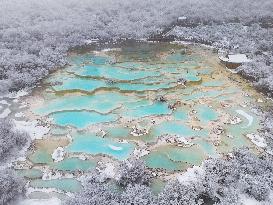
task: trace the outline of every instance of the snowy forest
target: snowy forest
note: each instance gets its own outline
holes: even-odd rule
[[[231,54],[242,53],[252,60],[241,64],[235,69],[235,73],[250,83],[251,87],[271,102],[273,95],[273,0],[152,0],[146,1],[114,0],[0,0],[0,108],[2,112],[7,105],[5,101],[11,96],[17,96],[22,90],[30,92],[50,75],[70,65],[69,54],[76,49],[101,45],[105,47],[129,40],[142,41],[149,41],[156,37],[158,41],[170,41],[190,43],[211,47],[215,53],[223,52]],[[266,140],[266,147],[253,153],[248,147],[234,148],[233,151],[215,158],[208,158],[202,162],[200,166],[191,167],[186,173],[180,173],[179,177],[169,177],[164,187],[159,193],[154,193],[151,188],[152,181],[157,177],[141,158],[132,156],[115,164],[116,175],[110,177],[95,169],[87,173],[81,178],[83,187],[81,191],[75,194],[69,194],[59,203],[48,201],[44,204],[87,205],[125,205],[129,204],[138,205],[186,205],[217,204],[221,205],[252,204],[266,205],[273,204],[273,108],[269,102],[265,109],[255,106],[255,113],[259,113],[261,120],[258,131],[262,138]],[[28,180],[14,172],[14,162],[19,158],[26,158],[26,152],[35,149],[33,133],[13,119],[13,114],[4,116],[3,112],[0,116],[0,204],[25,205],[19,202],[28,194]],[[42,133],[47,122],[40,122],[38,129]],[[16,111],[16,97],[11,100]]]

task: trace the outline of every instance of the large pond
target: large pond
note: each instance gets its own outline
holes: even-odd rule
[[[255,151],[257,146],[246,136],[255,136],[260,128],[260,119],[250,107],[262,101],[262,97],[250,88],[248,83],[233,74],[220,65],[216,56],[211,49],[167,43],[126,43],[115,49],[101,49],[82,52],[72,52],[69,57],[70,65],[51,74],[33,93],[28,99],[29,109],[26,113],[31,120],[38,119],[47,123],[51,131],[40,139],[36,139],[29,151],[25,168],[17,171],[31,181],[29,185],[37,190],[32,193],[33,197],[40,196],[39,191],[50,188],[61,193],[76,192],[81,189],[81,184],[78,179],[85,173],[91,171],[104,163],[111,163],[115,164],[130,157],[142,158],[150,169],[162,176],[167,176],[186,169],[194,165],[200,165],[202,161],[210,157],[218,157],[223,153],[229,152],[233,149],[246,146]]]

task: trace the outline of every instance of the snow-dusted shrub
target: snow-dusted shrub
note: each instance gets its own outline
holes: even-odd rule
[[[140,184],[149,185],[151,177],[151,175],[146,166],[143,160],[133,158],[133,159],[126,160],[121,163],[118,169],[118,181],[117,179],[118,184],[122,186],[126,186],[130,184],[132,185],[136,184]]]
[[[233,153],[233,157],[225,159],[218,158],[205,161],[203,165],[203,173],[197,176],[196,180],[185,183],[180,180],[170,180],[158,196],[153,195],[148,185],[128,183],[126,187],[117,191],[112,184],[119,183],[116,181],[100,181],[100,177],[95,175],[90,178],[85,185],[84,191],[69,201],[68,205],[85,205],[108,204],[113,205],[134,204],[138,205],[142,204],[163,205],[187,205],[210,204],[227,205],[225,204],[235,205],[239,204],[241,195],[247,195],[265,203],[269,201],[269,195],[273,188],[273,171],[272,158],[268,156],[257,156],[246,149],[241,149]]]
[[[158,204],[161,205],[180,205],[197,204],[199,199],[199,195],[203,192],[202,191],[198,185],[194,183],[186,185],[182,184],[179,181],[175,180],[174,181],[170,181],[165,187],[163,191],[159,194],[158,199]]]
[[[22,132],[17,131],[13,129],[13,126],[11,122],[7,120],[1,119],[0,120],[0,161],[3,162],[9,158],[11,156],[17,155],[16,154],[21,148],[25,146],[29,139],[27,134]]]
[[[145,185],[142,185],[137,184],[133,185],[129,185],[127,186],[125,191],[121,194],[121,204],[125,204],[142,205],[156,205],[158,204],[157,201],[156,197],[155,197],[150,188]]]
[[[24,194],[25,190],[25,184],[22,178],[16,176],[14,172],[10,170],[1,170],[0,173],[0,203],[1,205],[5,205],[9,203],[10,201],[14,200],[19,196]]]
[[[224,205],[229,204],[235,205],[239,203],[241,193],[242,194],[247,194],[258,201],[262,201],[267,202],[270,192],[273,188],[272,184],[273,180],[273,166],[271,162],[272,159],[267,157],[258,157],[245,149],[233,152],[234,156],[232,159],[212,159],[204,162],[203,168],[205,172],[201,175],[200,175],[198,180],[188,183],[183,184],[183,182],[175,180],[168,183],[159,195],[158,200],[159,204],[165,205],[170,204],[180,205],[187,204],[196,204],[211,203]]]
[[[229,204],[234,204],[238,203],[239,194],[247,194],[259,201],[265,201],[268,199],[270,190],[273,190],[273,168],[272,159],[264,156],[258,157],[245,149],[243,149],[238,151],[234,152],[234,158],[227,160],[215,159],[207,161],[204,165],[204,169],[205,173],[202,182],[205,189],[204,191],[213,199],[217,201],[218,199],[220,204],[224,204],[228,201]]]
[[[65,205],[118,205],[120,200],[120,196],[119,193],[114,191],[114,187],[109,184],[106,182],[101,182],[98,175],[94,174],[85,182],[85,185],[83,191],[75,196],[75,198],[72,198],[65,202]]]
[[[252,81],[256,81],[256,82],[260,80],[262,78],[266,78],[264,77],[270,76],[271,72],[272,72],[272,68],[271,67],[266,65],[265,62],[266,61],[252,61],[254,62],[247,63],[242,65],[237,68],[238,73],[242,75],[243,77]]]
[[[256,84],[255,82],[255,87],[259,90],[267,94],[268,96],[273,97],[273,74],[270,74],[270,75],[264,78],[259,79],[259,80]]]

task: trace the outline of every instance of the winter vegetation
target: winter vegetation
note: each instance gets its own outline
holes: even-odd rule
[[[14,129],[13,125],[9,120],[5,119],[0,119],[0,161],[1,163],[5,162],[13,156],[15,156],[18,151],[22,149],[27,143],[29,139],[28,135],[26,133],[15,130]]]
[[[218,49],[231,53],[242,53],[247,54],[252,61],[244,64],[237,69],[239,74],[252,81],[257,89],[271,96],[273,93],[273,86],[272,82],[273,78],[272,72],[273,66],[273,38],[272,40],[273,30],[272,26],[268,27],[263,27],[262,20],[258,21],[250,24],[251,25],[240,23],[231,23],[206,25],[202,24],[196,26],[192,28],[190,27],[185,27],[177,26],[169,33],[175,36],[180,40],[192,41],[195,42],[211,45]]]
[[[0,161],[1,165],[0,172],[0,204],[5,205],[14,200],[25,192],[25,183],[22,178],[18,177],[13,171],[6,168],[4,164],[8,163],[11,158],[18,157],[18,154],[22,148],[26,145],[29,140],[28,135],[25,133],[14,130],[13,124],[9,120],[5,119],[0,119]]]
[[[3,205],[9,204],[9,202],[13,201],[21,195],[23,195],[25,191],[25,185],[23,180],[17,176],[16,175],[13,171],[9,170],[1,170],[0,173],[0,204]]]
[[[120,179],[117,181],[101,181],[99,176],[94,175],[89,179],[85,185],[84,191],[68,202],[71,205],[82,204],[86,205],[101,204],[133,204],[137,205],[146,204],[170,205],[205,204],[219,204],[223,205],[230,204],[240,204],[241,197],[245,195],[256,200],[256,202],[270,203],[270,194],[273,189],[273,172],[272,157],[252,154],[248,149],[242,149],[235,152],[224,159],[212,159],[205,161],[202,167],[202,173],[196,173],[196,179],[186,183],[180,181],[176,179],[169,181],[163,190],[157,195],[154,194],[149,186],[141,183],[136,183],[135,174],[132,170],[133,167],[123,166],[122,170],[123,174],[125,171],[124,167],[128,168],[125,186],[118,188],[116,184],[121,184]],[[137,166],[133,168],[137,172]],[[134,163],[143,163],[137,162]]]
[[[165,1],[159,0],[143,1],[121,0],[105,0],[99,1],[77,0],[47,0],[43,1],[27,0],[5,0],[0,2],[0,84],[1,92],[11,91],[34,85],[51,71],[66,64],[66,56],[69,49],[78,46],[82,46],[96,39],[100,41],[128,38],[140,39],[147,38],[153,34],[159,33],[176,23],[178,16],[185,16],[190,27],[179,29],[176,33],[177,37],[183,38],[202,39],[222,44],[224,39],[224,44],[235,47],[240,42],[241,50],[252,50],[253,44],[249,44],[249,41],[261,42],[258,49],[267,49],[272,46],[271,30],[266,27],[271,27],[273,5],[271,0],[258,1],[254,0],[236,0],[228,1],[224,0],[182,1],[169,0]],[[268,87],[270,80],[266,78],[258,81],[263,86]],[[244,25],[252,25],[248,28],[240,29]],[[254,25],[255,22],[261,25],[264,29]]]
[[[117,182],[120,186],[125,187],[129,185],[130,184],[134,184],[149,185],[150,183],[151,175],[148,171],[145,165],[144,161],[135,159],[129,159],[131,160],[127,160],[120,164],[120,165],[118,169],[118,178]]]

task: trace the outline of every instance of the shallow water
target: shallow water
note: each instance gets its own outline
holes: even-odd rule
[[[260,119],[249,108],[256,103],[255,98],[243,95],[244,91],[257,94],[249,88],[248,84],[237,76],[239,84],[231,79],[232,74],[219,65],[217,57],[209,50],[205,50],[191,46],[174,45],[166,43],[135,43],[123,45],[119,50],[98,51],[82,54],[72,53],[69,58],[70,65],[52,74],[44,82],[45,88],[36,92],[30,99],[30,111],[35,118],[49,119],[51,130],[42,142],[42,146],[36,146],[29,154],[28,159],[38,171],[42,167],[54,171],[58,171],[63,174],[81,171],[82,173],[92,171],[97,165],[97,161],[122,161],[134,155],[134,149],[149,151],[142,158],[150,168],[169,173],[186,169],[191,166],[201,164],[207,157],[218,157],[222,153],[230,152],[234,148],[246,146],[255,149],[255,145],[244,136],[248,133],[257,133],[260,126]],[[80,183],[77,179],[78,175],[73,175],[73,179],[42,180],[40,172],[29,169],[29,174],[25,169],[21,174],[28,178],[36,179],[31,181],[30,186],[42,188],[55,188],[59,190],[73,192],[80,190]],[[55,162],[52,158],[52,153],[58,147],[63,147],[65,154],[60,162]],[[232,124],[228,121],[234,116],[241,117],[241,122],[237,124]],[[177,81],[182,78],[187,81],[185,86]],[[241,105],[247,103],[246,107]]]
[[[134,145],[129,143],[120,143],[113,141],[115,140],[106,139],[99,137],[93,134],[76,134],[72,143],[67,147],[67,151],[69,152],[80,153],[84,153],[96,155],[101,154],[105,154],[115,158],[119,160],[123,160],[129,157],[130,153],[133,151]]]
[[[78,158],[68,158],[59,162],[52,164],[52,168],[57,170],[66,171],[78,171],[78,170],[82,171],[86,171],[91,170],[95,168],[97,163],[93,160],[94,161],[88,160],[82,160]]]

